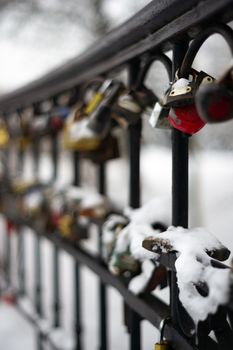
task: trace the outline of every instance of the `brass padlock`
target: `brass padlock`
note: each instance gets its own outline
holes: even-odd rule
[[[154,350],[169,350],[170,346],[169,348],[169,343],[166,341],[162,341],[160,342],[155,344]]]
[[[119,158],[120,154],[118,140],[114,135],[109,134],[106,138],[102,140],[99,146],[99,147],[94,150],[87,152],[83,152],[81,153],[81,157],[89,159],[94,163],[98,164],[99,163],[106,162],[106,161],[114,159]]]
[[[10,139],[8,130],[5,123],[3,119],[0,119],[0,149],[3,149],[7,147],[9,143],[9,139]]]
[[[160,341],[155,344],[154,349],[155,350],[171,350],[170,342],[164,339],[164,331],[166,324],[170,321],[170,317],[167,317],[161,321],[160,326]]]

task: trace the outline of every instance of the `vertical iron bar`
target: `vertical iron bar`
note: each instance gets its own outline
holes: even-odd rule
[[[51,154],[52,156],[53,170],[52,178],[54,181],[57,177],[58,171],[58,138],[56,134],[55,134],[51,136]]]
[[[107,292],[106,287],[100,280],[99,285],[99,308],[100,306],[99,315],[99,338],[100,342],[99,349],[102,350],[107,350],[108,346],[108,339],[107,318]],[[106,166],[105,162],[103,162],[99,164],[98,169],[98,189],[100,194],[105,195],[106,193]],[[101,257],[102,255],[102,236],[101,238],[102,232],[101,227],[99,227],[98,234],[99,253]]]
[[[20,176],[22,175],[24,168],[25,155],[25,151],[24,149],[20,147],[18,151],[17,173],[17,176],[21,177]]]
[[[53,248],[53,325],[55,328],[60,326],[60,279],[59,258],[59,251],[58,247],[54,245]],[[57,177],[58,169],[58,138],[56,134],[55,135],[51,135],[51,154],[53,169],[52,177],[53,181],[55,181]]]
[[[39,168],[40,152],[40,140],[35,138],[33,142],[33,171],[35,179],[39,180],[38,179],[39,173]]]
[[[41,272],[41,243],[39,235],[35,235],[35,269],[35,288],[34,292],[35,300],[35,309],[37,314],[41,317],[42,317],[42,293]],[[39,168],[40,154],[40,143],[38,139],[32,144],[33,169],[35,178],[38,179]],[[43,345],[42,343],[43,339],[42,334],[38,329],[37,336],[37,349],[39,350],[43,350]]]
[[[24,231],[23,227],[18,226],[17,228],[18,232],[18,243],[19,263],[18,269],[19,283],[19,292],[21,295],[25,294],[26,290],[25,289],[25,249],[24,242]],[[17,155],[16,176],[21,176],[23,172],[24,168],[25,154],[25,152],[20,146],[17,153]]]
[[[10,227],[9,222],[10,221],[6,220],[6,228],[5,245],[5,276],[7,287],[7,288],[11,286],[11,236],[11,231]]]
[[[129,183],[129,203],[130,207],[134,208],[138,208],[140,205],[140,147],[141,139],[142,121],[140,120],[135,124],[129,126],[129,160],[130,164]],[[127,307],[125,312],[128,312],[128,316],[130,333],[130,350],[140,350],[141,346],[141,338],[140,317],[136,312],[132,310]],[[129,69],[129,87],[133,87],[137,81],[138,73],[140,70],[140,60],[135,60],[130,64]]]
[[[130,163],[129,186],[129,203],[130,207],[134,208],[138,208],[140,205],[140,147],[141,129],[142,125],[141,120],[138,123],[129,127],[129,157]],[[128,321],[129,319],[130,335],[130,350],[140,350],[141,346],[141,339],[140,318],[138,314],[134,311],[128,308],[126,309],[129,314]]]
[[[60,326],[60,292],[59,263],[59,250],[57,246],[55,244],[53,247],[53,275],[54,279],[53,288],[53,325],[55,328]]]
[[[82,350],[83,346],[82,345],[82,339],[81,335],[82,331],[81,318],[81,298],[80,271],[80,267],[79,263],[76,261],[73,263],[75,264],[74,269],[74,274],[75,281],[74,285],[75,291],[74,289],[75,301],[75,323],[76,341],[75,350]],[[73,152],[73,164],[74,168],[73,169],[74,177],[73,182],[74,186],[79,186],[80,182],[80,159],[79,154],[77,151]]]
[[[19,258],[18,267],[18,273],[19,281],[18,279],[19,287],[19,294],[21,295],[25,294],[25,255],[24,248],[25,250],[24,243],[24,237],[23,228],[19,226],[17,227],[18,235],[18,260]]]
[[[189,146],[189,137],[185,134],[173,128],[172,133],[172,225],[177,226],[188,227],[188,173],[189,151],[188,144]],[[176,272],[171,272],[170,289],[170,295],[171,315],[173,324],[186,336],[191,337],[191,332],[193,325],[191,320],[184,308],[182,306],[179,300],[179,292],[177,284]],[[176,71],[180,66],[188,47],[188,42],[186,41],[174,44],[173,53],[173,78]]]
[[[6,220],[5,241],[4,243],[5,249],[4,248],[5,253],[4,257],[5,267],[5,276],[7,287],[10,287],[11,281],[11,238],[11,234],[8,220]],[[9,148],[7,148],[3,151],[3,158],[5,170],[6,178],[7,181],[7,174],[9,174],[9,166],[8,162],[9,152]]]

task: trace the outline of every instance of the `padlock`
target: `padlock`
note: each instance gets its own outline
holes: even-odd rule
[[[90,116],[88,124],[88,128],[89,128],[96,134],[103,138],[107,135],[110,129],[111,123],[111,105],[112,105],[122,89],[123,85],[122,83],[118,81],[114,81],[109,86],[102,100],[96,108],[95,108]]]
[[[29,134],[31,138],[37,137],[46,134],[44,133],[48,133],[48,129],[49,121],[50,117],[48,113],[44,114],[36,115],[30,122],[29,130],[28,134]]]
[[[223,122],[229,120],[233,118],[233,66],[229,67],[221,78],[211,84],[207,85],[201,86],[196,95],[196,104],[198,112],[203,121],[210,123],[214,123]]]
[[[75,202],[71,202],[69,203],[64,203],[64,205],[62,211],[59,216],[57,214],[57,228],[62,237],[66,239],[68,239],[74,243],[78,242],[80,239],[84,239],[88,238],[88,231],[87,227],[86,222],[83,222],[79,215],[79,209],[76,203]]]
[[[150,125],[154,128],[163,129],[170,129],[171,127],[171,126],[168,119],[169,113],[169,109],[165,108],[158,102],[156,102],[151,114],[149,120]]]
[[[61,232],[62,236],[66,237],[67,238],[71,237],[72,233],[73,225],[73,219],[71,215],[67,213],[68,214],[61,215],[58,221],[58,230]]]
[[[112,112],[112,116],[118,123],[121,127],[126,128],[130,125],[136,123],[144,113],[150,115],[153,107],[158,100],[154,93],[151,90],[144,86],[141,86],[140,89],[134,90],[126,90],[122,92],[115,103],[111,108]]]
[[[29,191],[33,189],[34,189],[39,186],[39,184],[37,180],[26,181],[20,180],[14,180],[16,181],[12,182],[11,187],[12,192],[16,194],[24,194]]]
[[[70,116],[67,119],[65,124],[64,129],[63,139],[65,148],[69,150],[76,151],[80,151],[82,152],[95,150],[99,147],[101,142],[101,138],[88,128],[88,116],[83,115],[82,108],[79,106],[71,112]]]
[[[204,127],[205,123],[199,116],[199,115],[194,104],[189,105],[170,109],[168,118],[170,123],[174,128],[179,130],[186,134],[191,135],[192,135],[197,132]]]
[[[164,340],[160,341],[161,342],[155,344],[154,350],[169,350],[170,348],[170,346],[168,342],[167,341],[163,341]]]
[[[7,147],[9,143],[10,139],[9,133],[5,123],[3,119],[0,119],[0,149],[3,149]]]
[[[18,145],[20,149],[24,150],[28,148],[31,145],[32,141],[31,135],[30,132],[30,125],[28,121],[21,121],[20,132],[20,136],[18,141]]]
[[[155,350],[171,350],[171,343],[164,339],[164,331],[166,324],[170,321],[170,317],[167,317],[161,321],[160,326],[160,341],[155,344],[154,349]]]
[[[91,99],[88,103],[84,109],[84,114],[89,115],[94,112],[94,111],[104,98],[108,91],[109,92],[111,90],[113,82],[111,79],[106,79],[108,80],[105,80],[98,90]]]
[[[179,130],[188,135],[192,135],[197,132],[204,127],[205,123],[200,117],[198,112],[194,103],[194,98],[196,93],[201,85],[211,84],[214,79],[206,73],[201,71],[200,73],[192,69],[191,74],[192,80],[185,79],[183,78],[175,80],[175,82],[166,94],[164,102],[164,106],[171,108],[169,112],[169,116],[168,118],[170,123],[174,128]]]
[[[102,256],[105,262],[108,263],[114,250],[118,235],[125,226],[128,225],[129,221],[127,218],[122,215],[116,214],[111,214],[104,223],[102,227],[102,234],[101,238],[102,244]]]
[[[188,79],[186,78],[179,77],[179,71],[176,72],[175,79],[165,94],[164,98],[163,99],[162,104],[165,108],[178,107],[185,105],[188,105],[193,103],[195,94],[196,93],[197,85],[196,79],[197,77],[197,73],[198,72],[193,69],[191,69]]]
[[[69,108],[65,106],[62,106],[55,108],[51,111],[50,115],[51,115],[50,119],[49,128],[51,132],[51,133],[55,133],[59,131],[63,128],[64,124],[64,123],[70,112],[70,108]]]
[[[134,276],[140,273],[140,262],[134,258],[132,254],[130,252],[128,248],[127,250],[121,253],[115,251],[112,256],[111,259],[111,263],[109,264],[109,268],[110,270],[113,274],[118,276],[123,275],[127,275]]]
[[[84,158],[91,160],[93,163],[98,164],[111,160],[118,158],[119,158],[120,154],[119,147],[118,139],[114,136],[110,134],[102,140],[101,141],[98,147],[94,150],[87,152],[81,152],[81,157]]]

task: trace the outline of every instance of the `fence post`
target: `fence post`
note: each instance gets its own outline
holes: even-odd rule
[[[53,247],[53,326],[56,328],[60,326],[60,278],[59,257],[59,250],[58,248],[55,244]],[[58,169],[58,138],[56,134],[52,134],[54,135],[51,135],[51,154],[53,167],[52,176],[53,181],[55,181],[57,177]]]
[[[189,136],[173,128],[172,133],[172,225],[177,226],[188,227],[188,179],[189,174],[188,170],[189,166]],[[186,336],[191,338],[193,335],[193,323],[190,317],[185,310],[179,300],[179,292],[177,284],[176,272],[170,272],[170,296],[171,314],[173,325]],[[175,76],[175,72],[180,67],[188,46],[188,42],[186,41],[174,43],[173,54],[173,77]]]
[[[25,294],[26,290],[25,289],[25,250],[24,233],[24,229],[21,225],[17,226],[18,240],[18,257],[19,261],[18,268],[18,274],[19,294],[21,295]],[[25,155],[25,151],[22,149],[20,147],[17,153],[16,176],[20,177],[23,171],[24,165]]]
[[[80,264],[76,261],[73,263],[75,264],[74,269],[74,275],[75,281],[74,285],[75,311],[75,323],[76,341],[75,350],[82,350],[83,346],[82,345],[81,332],[82,334],[81,317],[81,300],[80,269]],[[73,170],[74,178],[73,182],[74,186],[79,186],[80,182],[80,159],[78,151],[74,151],[73,154]]]
[[[100,341],[99,350],[107,350],[108,348],[108,338],[107,317],[107,312],[106,287],[100,280],[99,287],[99,304],[100,308],[99,313],[100,311],[99,326],[100,324],[99,333],[99,339]],[[106,164],[107,163],[103,162],[98,165],[98,189],[100,194],[105,195],[106,195]],[[101,240],[102,231],[100,225],[98,228],[98,238],[99,250],[100,258],[102,255],[102,238]]]
[[[41,240],[39,236],[37,235],[36,234],[34,238],[35,242],[35,248],[34,246],[35,254],[35,264],[34,268],[35,274],[34,272],[35,280],[34,278],[35,283],[34,288],[34,296],[35,310],[37,314],[41,317],[43,317],[42,302],[41,294],[42,290],[41,271]],[[39,139],[35,139],[32,145],[33,168],[34,175],[37,180],[38,178],[39,169],[40,155],[40,143]],[[40,330],[38,330],[37,333],[37,348],[38,350],[42,350],[43,346],[42,342],[43,340],[43,336]]]

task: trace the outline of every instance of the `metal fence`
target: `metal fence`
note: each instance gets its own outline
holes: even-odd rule
[[[128,88],[135,87],[139,79],[143,79],[154,60],[164,60],[163,53],[169,50],[173,51],[172,68],[172,77],[180,66],[184,77],[201,44],[212,34],[219,33],[227,40],[233,53],[233,42],[231,29],[226,25],[233,17],[232,0],[197,0],[183,1],[177,0],[159,1],[155,0],[128,21],[108,34],[80,56],[38,80],[22,88],[0,98],[0,110],[7,120],[12,113],[21,111],[28,107],[38,108],[43,101],[51,99],[56,103],[58,96],[72,90],[78,98],[79,89],[81,85],[98,76],[105,77],[124,69],[128,70]],[[80,265],[84,265],[97,275],[99,279],[99,349],[104,350],[108,349],[108,334],[106,286],[111,286],[120,292],[126,306],[130,339],[130,349],[136,350],[141,348],[141,334],[140,325],[142,320],[147,320],[158,329],[162,320],[169,315],[171,319],[166,325],[164,334],[174,349],[232,349],[233,343],[232,327],[233,323],[232,304],[219,308],[217,313],[206,321],[200,323],[194,334],[189,317],[179,301],[174,263],[176,258],[175,252],[162,256],[161,263],[167,267],[169,275],[170,301],[169,306],[151,294],[136,296],[129,291],[124,279],[113,275],[109,272],[100,257],[91,254],[81,247],[62,240],[56,235],[39,231],[34,224],[21,217],[8,216],[8,220],[14,223],[20,232],[18,239],[23,255],[23,226],[28,225],[34,230],[36,239],[35,248],[35,306],[38,317],[42,317],[41,283],[41,237],[45,237],[53,243],[53,293],[54,301],[53,305],[54,327],[60,327],[60,286],[59,251],[64,250],[75,259],[75,284],[76,304],[75,308],[76,330],[76,349],[82,349],[82,316],[80,312],[81,297],[80,292]],[[188,227],[188,152],[189,136],[173,128],[172,134],[172,225]],[[128,128],[130,176],[129,181],[129,205],[133,208],[140,207],[140,150],[141,120]],[[48,334],[41,329],[37,318],[33,318],[18,306],[19,310],[34,324],[38,332],[38,349],[42,349],[45,343],[50,341]],[[58,136],[51,134],[53,175],[56,179],[59,153]],[[96,165],[99,193],[106,194],[106,185],[105,162]],[[82,161],[78,152],[73,152],[73,167],[74,185],[78,186],[80,182],[80,166]],[[38,147],[45,134],[40,136],[32,149],[32,153],[35,161],[35,172],[38,168],[40,153]],[[8,256],[5,267],[5,275],[10,285],[9,275],[10,265],[9,253],[11,236],[7,235],[6,249]],[[21,286],[19,291],[21,295],[25,293],[24,264],[20,265]],[[19,152],[18,157],[21,164],[24,160],[24,152]],[[216,341],[209,336],[212,329],[215,333]],[[196,45],[189,45],[194,38]],[[100,232],[102,224],[98,224]],[[51,348],[57,348],[51,343]]]

